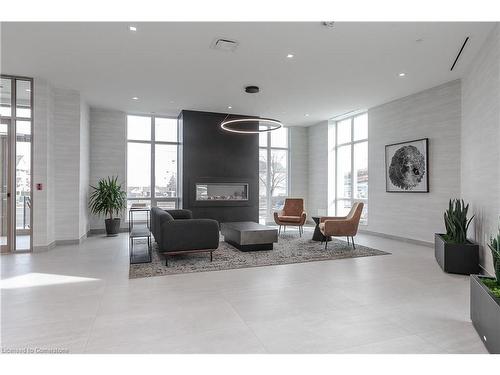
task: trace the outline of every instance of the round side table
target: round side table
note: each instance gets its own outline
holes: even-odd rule
[[[313,216],[312,218],[316,224],[314,232],[312,239],[314,241],[325,241],[325,236],[321,233],[319,226],[320,221],[320,217],[317,217]],[[331,241],[332,239],[329,235],[326,239],[327,241]]]

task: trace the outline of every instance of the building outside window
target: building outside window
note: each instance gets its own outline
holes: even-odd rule
[[[366,225],[368,218],[368,113],[362,113],[349,117],[336,120],[330,120],[328,135],[329,153],[328,162],[329,166],[328,187],[328,215],[335,216],[343,216],[347,215],[354,202],[359,201],[364,203],[364,208],[361,220],[361,223]]]
[[[179,135],[177,119],[154,116],[144,116],[128,115],[127,120],[127,189],[128,209],[134,202],[145,203],[151,206],[156,206],[166,209],[176,209],[179,205],[179,193],[178,189],[179,171],[178,157],[179,153]]]
[[[273,221],[273,212],[281,210],[284,204],[284,201],[288,194],[289,168],[289,136],[287,128],[282,127],[280,129],[268,132],[260,133],[259,138],[259,222],[264,223]]]

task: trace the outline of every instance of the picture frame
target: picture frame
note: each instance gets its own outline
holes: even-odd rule
[[[385,145],[385,170],[386,192],[395,193],[429,193],[429,138],[423,138],[414,140]]]

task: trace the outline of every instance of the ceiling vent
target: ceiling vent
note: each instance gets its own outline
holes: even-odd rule
[[[223,51],[234,52],[238,46],[239,42],[225,38],[215,38],[211,44],[210,48]]]

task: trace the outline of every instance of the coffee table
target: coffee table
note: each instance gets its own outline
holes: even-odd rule
[[[273,243],[278,242],[278,230],[253,222],[246,222],[229,222],[221,223],[221,232],[224,237],[224,241],[234,246],[242,251],[273,250]]]

